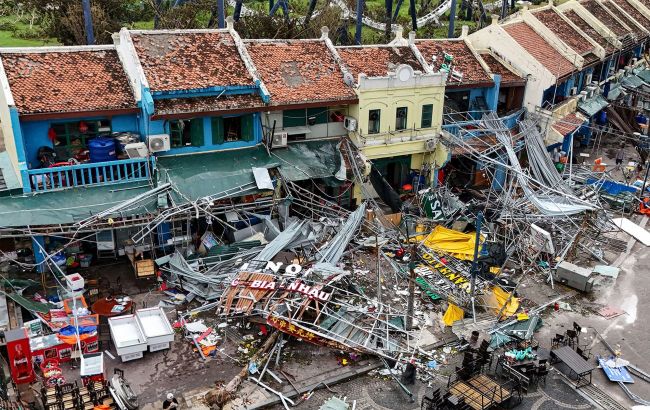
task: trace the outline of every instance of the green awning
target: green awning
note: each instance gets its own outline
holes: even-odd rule
[[[20,295],[16,293],[6,293],[5,291],[5,295],[21,306],[28,310],[33,312],[48,313],[50,309],[49,305],[31,300],[27,299]]]
[[[170,181],[174,188],[182,193],[182,197],[176,199],[180,202],[184,202],[188,199],[195,200],[207,196],[233,190],[232,196],[240,196],[258,191],[255,187],[244,192],[236,190],[240,187],[252,184],[255,180],[253,175],[252,168],[271,168],[279,166],[279,161],[271,157],[263,146],[258,146],[252,148],[188,155],[164,157],[159,158],[157,162],[161,183]]]
[[[650,84],[650,69],[646,69],[637,73],[637,76],[645,82]]]
[[[589,117],[591,117],[597,113],[601,110],[609,105],[609,103],[602,95],[598,94],[591,98],[587,99],[584,101],[579,101],[577,105],[578,109]]]
[[[329,140],[327,141],[305,141],[291,144],[286,148],[274,149],[270,154],[280,160],[282,176],[291,181],[297,181],[315,178],[322,178],[333,177],[339,170],[341,166],[341,156],[340,152],[337,148],[338,141]]]
[[[68,224],[77,222],[150,190],[151,186],[141,183],[73,188],[59,191],[11,197],[0,197],[0,227],[17,227]],[[128,209],[123,210],[122,215],[129,216],[156,210],[156,202],[155,198],[150,202]]]
[[[635,88],[641,87],[644,83],[644,82],[639,76],[635,75],[632,75],[625,77],[621,82],[622,85],[626,87]]]

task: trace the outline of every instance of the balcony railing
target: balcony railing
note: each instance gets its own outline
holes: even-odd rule
[[[28,174],[29,186],[24,187],[24,192],[43,192],[85,186],[109,185],[149,180],[155,165],[155,157],[148,158],[136,158],[104,162],[71,165],[48,168],[32,169],[24,171]]]
[[[421,129],[408,129],[397,131],[392,131],[374,134],[368,134],[354,133],[358,141],[361,146],[372,146],[385,145],[417,141],[422,141],[436,137],[440,133],[429,128],[425,130]]]

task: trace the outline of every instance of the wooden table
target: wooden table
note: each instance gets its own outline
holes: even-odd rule
[[[563,347],[550,351],[551,357],[555,363],[560,362],[564,363],[569,368],[571,373],[576,375],[577,388],[590,384],[591,384],[591,374],[595,367],[594,365],[589,363],[569,346],[561,346]]]
[[[120,315],[129,312],[133,304],[134,303],[130,300],[122,305],[125,307],[120,311],[117,312],[112,310],[115,306],[120,305],[114,297],[106,297],[98,300],[93,304],[91,308],[92,312],[101,316],[110,317]]]

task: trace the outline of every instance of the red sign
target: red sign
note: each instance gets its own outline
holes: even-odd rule
[[[5,332],[5,336],[7,343],[7,348],[11,370],[12,379],[16,384],[29,383],[35,380],[35,374],[33,370],[32,356],[31,354],[29,340],[26,329],[20,328]]]
[[[312,332],[292,322],[280,317],[271,315],[267,319],[267,324],[281,331],[282,332],[309,342],[318,345],[330,347],[334,349],[346,351],[352,350],[351,348],[336,341],[319,336]]]

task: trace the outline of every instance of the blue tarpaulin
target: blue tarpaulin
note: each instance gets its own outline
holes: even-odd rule
[[[586,183],[590,185],[597,185],[598,189],[602,190],[611,195],[618,195],[624,192],[636,192],[637,190],[633,187],[623,184],[617,183],[613,181],[605,180],[587,179]]]

